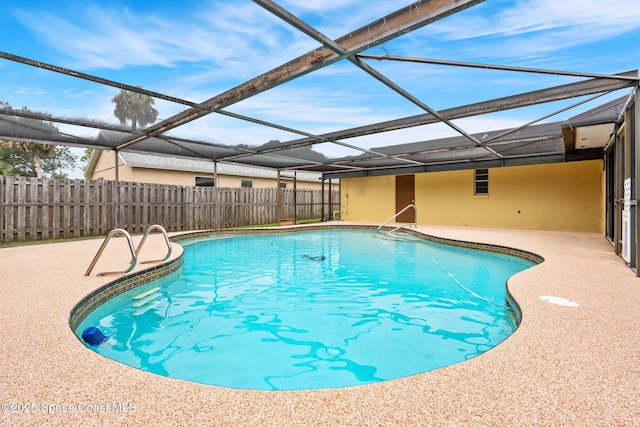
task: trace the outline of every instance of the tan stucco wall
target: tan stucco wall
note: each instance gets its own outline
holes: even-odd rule
[[[113,180],[115,175],[114,155],[114,151],[101,151],[97,159],[96,165],[94,166],[93,173],[86,178],[93,179],[98,179]],[[122,179],[122,176],[124,165],[121,159],[119,162],[119,178]],[[94,152],[94,156],[98,155],[97,152]]]
[[[143,168],[134,168],[127,166],[120,159],[118,170],[119,180],[123,182],[129,182],[150,183],[185,186],[195,186],[195,176],[201,177],[212,176],[213,174],[183,171],[167,170]],[[246,179],[253,180],[253,188],[272,188],[276,187],[277,179],[253,177],[245,177],[230,175],[225,175],[219,174],[218,179],[219,187],[224,188],[228,187],[232,188],[237,187],[241,187],[241,180]],[[115,180],[114,152],[110,151],[103,151],[98,159],[91,179],[96,179]],[[300,189],[321,189],[321,182],[312,182],[297,180],[296,187]],[[287,188],[293,189],[293,179],[280,178],[287,183]],[[333,188],[337,190],[338,186],[334,183]],[[326,189],[328,189],[328,184],[326,184]]]
[[[489,196],[477,196],[473,194],[474,170],[423,173],[415,175],[415,198],[418,211],[418,222],[424,224],[535,229],[604,231],[604,212],[602,184],[602,161],[590,161],[506,167],[489,170]],[[395,213],[395,176],[383,177],[349,178],[342,181],[342,218],[346,220],[383,222]]]
[[[395,176],[384,176],[382,177],[348,178],[341,180],[341,218],[345,220],[382,222],[395,214]]]

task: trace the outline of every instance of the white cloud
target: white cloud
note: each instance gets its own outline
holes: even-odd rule
[[[513,35],[546,31],[566,31],[573,28],[572,34],[578,35],[583,32],[581,39],[590,35],[586,28],[598,30],[599,36],[603,34],[619,34],[633,29],[640,28],[640,10],[637,6],[636,0],[622,0],[605,4],[600,0],[568,0],[564,1],[550,0],[518,1],[504,9],[491,13],[482,12],[482,15],[470,14],[458,15],[434,25],[441,32],[447,34],[450,39],[464,39],[498,35]]]
[[[640,28],[640,9],[637,5],[637,0],[626,0],[604,3],[600,0],[521,0],[510,2],[488,2],[470,9],[467,13],[457,15],[439,22],[429,27],[433,33],[445,40],[456,41],[483,38],[488,42],[501,38],[496,44],[501,44],[505,51],[496,50],[494,45],[493,54],[524,56],[541,52],[550,52],[573,46],[623,34]],[[519,37],[517,43],[513,43],[514,37]],[[488,51],[493,48],[485,46]]]
[[[292,125],[314,123],[320,126],[332,125],[337,126],[354,126],[361,123],[361,117],[372,116],[372,110],[363,102],[356,102],[350,103],[344,101],[359,95],[356,93],[345,91],[324,92],[319,96],[320,91],[315,88],[306,88],[274,90],[273,93],[265,93],[248,99],[234,105],[232,110],[246,112],[245,114],[255,117],[260,117],[266,120],[282,120],[282,112],[288,112],[288,120]]]
[[[353,0],[296,0],[292,1],[282,1],[281,3],[287,8],[292,10],[296,8],[304,10],[319,11],[317,12],[331,11],[349,6],[353,6],[356,2]]]
[[[24,94],[33,95],[45,95],[48,93],[47,89],[39,87],[18,86],[14,86],[11,88],[11,92],[15,94],[26,95]]]
[[[281,52],[290,41],[296,43],[303,38],[261,9],[249,3],[243,4],[216,4],[215,10],[198,11],[185,20],[175,19],[171,16],[159,17],[152,14],[137,15],[126,9],[108,9],[104,7],[89,7],[60,15],[43,10],[25,11],[19,12],[20,20],[49,45],[67,57],[76,67],[84,69],[120,69],[133,66],[153,66],[172,67],[183,62],[204,62],[224,67],[230,62],[243,63],[248,68],[261,67],[274,52]]]
[[[366,25],[395,11],[407,5],[409,1],[405,3],[392,0],[379,0],[374,2],[367,0],[285,0],[277,2],[295,16],[312,26],[325,35],[333,39],[337,39],[362,26]]]

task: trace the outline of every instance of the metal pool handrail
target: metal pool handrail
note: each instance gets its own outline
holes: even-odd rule
[[[155,224],[148,227],[137,249],[134,246],[131,236],[126,230],[117,228],[109,232],[91,263],[84,276],[89,276],[94,267],[109,241],[114,235],[119,234],[125,236],[132,256],[129,267],[124,270],[118,270],[102,272],[96,275],[100,276],[126,273],[132,270],[136,265],[140,251],[149,234],[154,230],[159,230],[163,235],[168,248],[166,256],[162,259],[148,260],[141,263],[149,263],[166,260],[171,256],[172,250],[171,244],[165,229],[161,225]]]
[[[130,271],[134,268],[136,264],[137,258],[132,239],[130,235],[126,230],[117,228],[110,231],[106,237],[97,253],[91,263],[89,267],[85,273],[85,276],[89,276],[91,272],[105,248],[110,239],[116,234],[120,234],[126,237],[129,248],[131,252],[132,258],[130,264],[128,268],[124,270],[118,270],[102,272],[97,275],[100,276],[114,274],[119,274],[126,273]]]
[[[151,231],[155,229],[160,231],[163,235],[166,244],[168,249],[166,256],[164,258],[152,260],[148,260],[140,263],[142,264],[155,262],[160,261],[165,261],[171,256],[172,250],[171,244],[166,231],[161,225],[155,224],[148,227],[139,245],[135,252],[135,256],[138,257],[144,243],[151,232]]]
[[[413,223],[410,223],[401,225],[390,231],[387,233],[392,233],[392,232],[404,227],[407,226],[414,225],[412,226],[417,227],[417,209],[415,205],[416,204],[411,203],[397,213],[382,224],[378,227],[377,232],[381,231],[382,227],[393,220],[408,209],[413,208],[414,210],[414,219]]]

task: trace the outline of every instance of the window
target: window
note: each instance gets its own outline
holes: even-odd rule
[[[253,188],[253,180],[247,179],[242,179],[241,182],[241,187],[246,188]]]
[[[195,186],[208,186],[215,187],[215,178],[213,177],[208,177],[196,176],[195,179]]]
[[[280,182],[279,185],[280,189],[286,189],[287,187],[287,183],[285,182]]]
[[[475,169],[474,193],[476,195],[489,195],[489,178],[488,169]]]

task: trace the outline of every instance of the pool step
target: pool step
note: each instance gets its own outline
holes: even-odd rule
[[[374,234],[375,237],[387,240],[400,241],[419,241],[423,240],[422,238],[406,233],[383,232]]]
[[[159,293],[153,293],[143,298],[138,300],[131,305],[134,307],[140,307],[152,301],[161,296],[161,294]]]
[[[139,316],[145,313],[150,310],[156,306],[155,302],[154,304],[149,304],[141,307],[132,314],[135,316]]]
[[[133,297],[134,300],[138,300],[143,298],[155,292],[161,288],[159,287],[154,287],[134,296]]]
[[[155,307],[159,301],[156,300],[163,295],[158,293],[159,287],[155,287],[139,294],[133,297],[134,302],[133,302],[132,306],[137,309],[133,314],[134,316],[138,316],[143,314]]]

